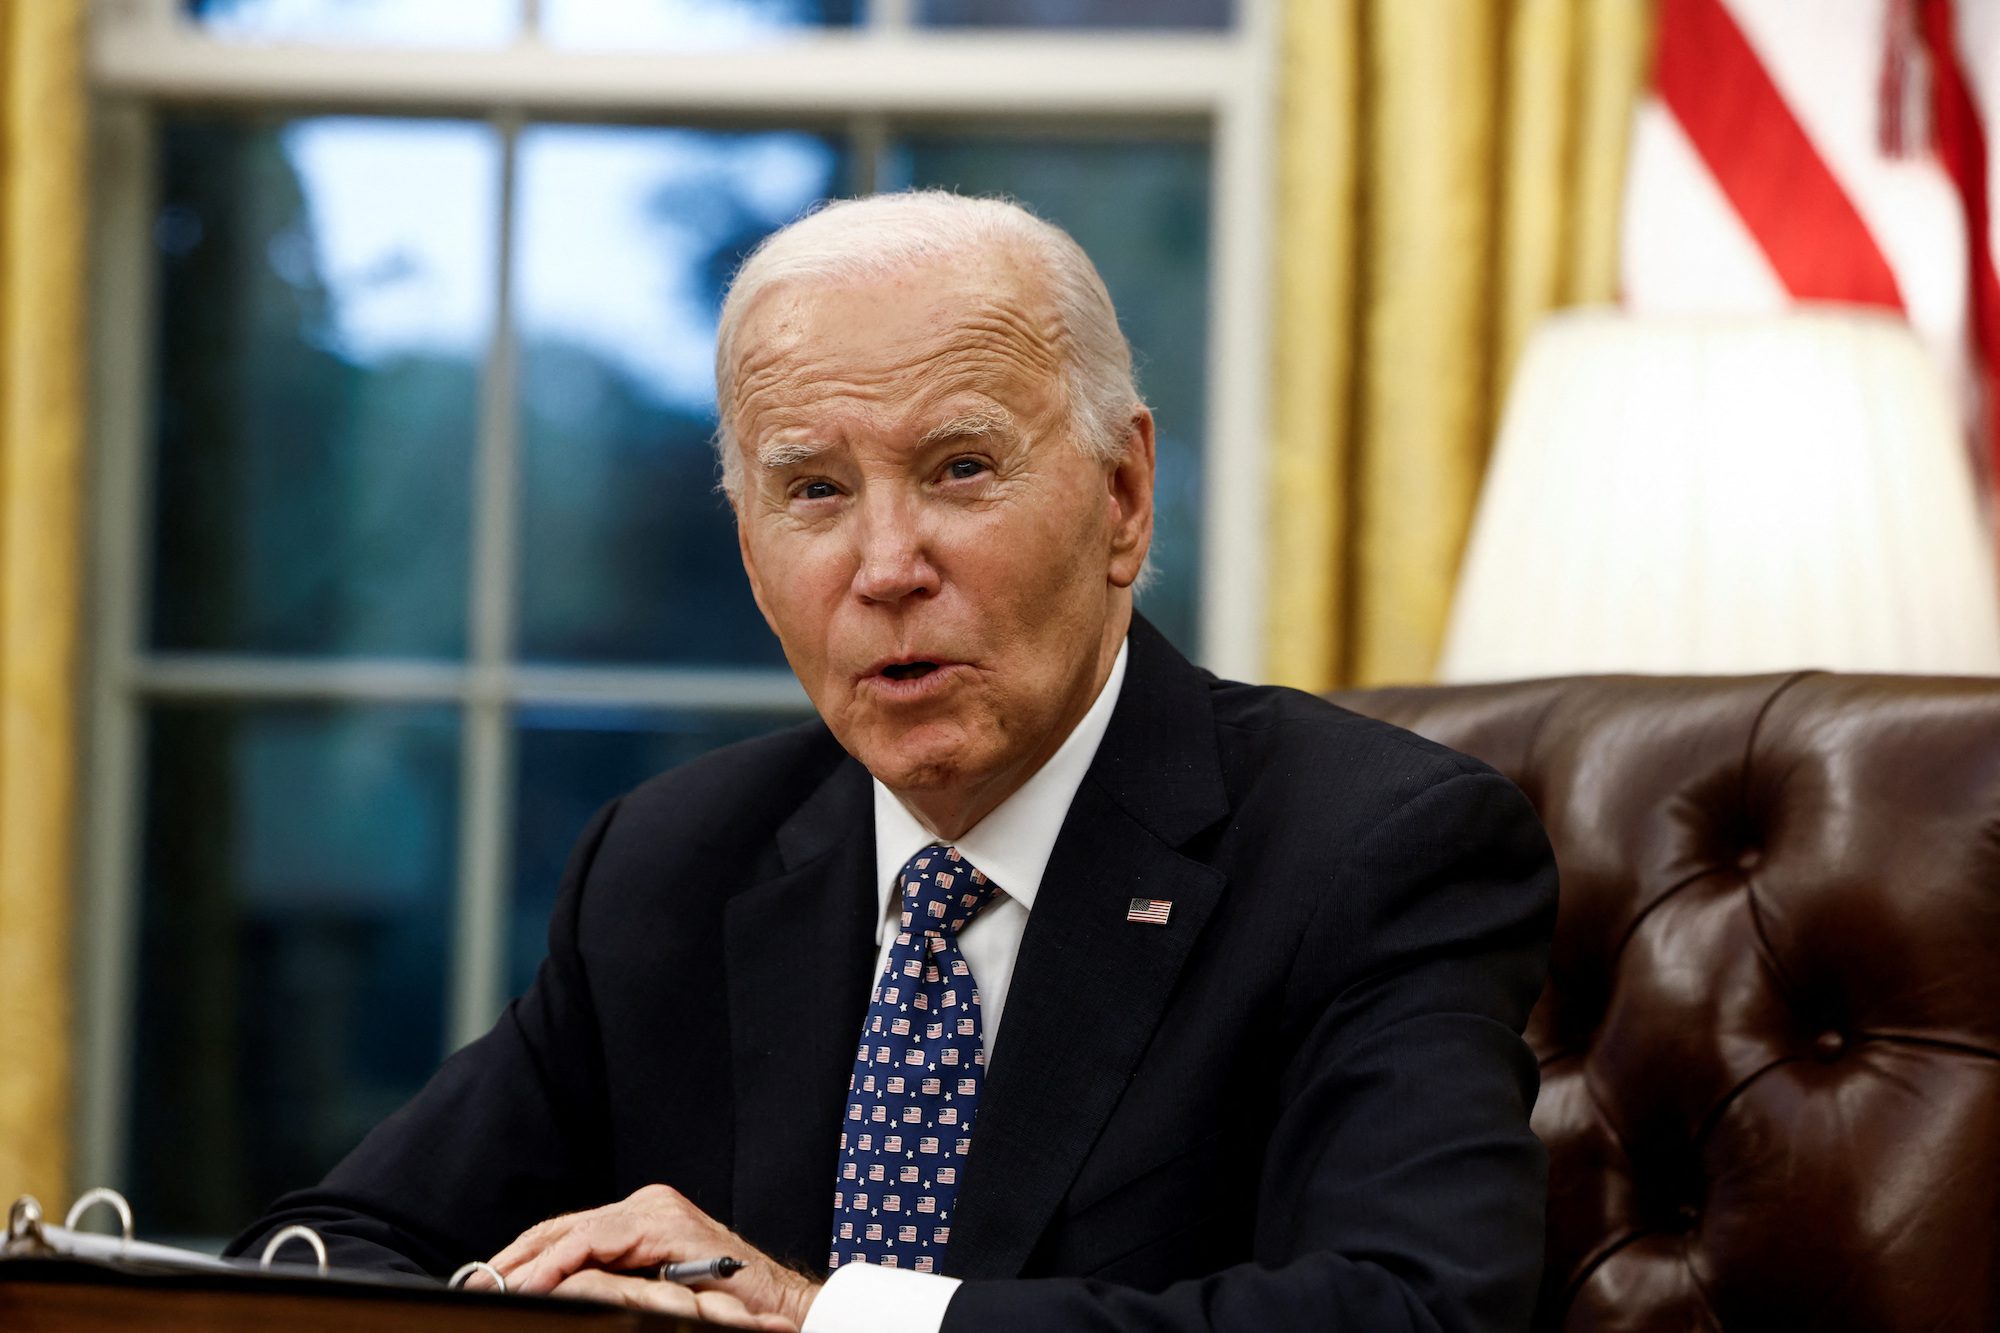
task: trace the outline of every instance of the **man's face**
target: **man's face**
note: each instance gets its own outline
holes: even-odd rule
[[[1111,465],[1084,457],[1069,433],[1051,308],[1031,267],[1003,253],[915,267],[896,276],[843,284],[784,284],[761,295],[739,328],[733,382],[743,481],[736,500],[740,546],[756,598],[814,704],[840,742],[943,837],[958,837],[1040,768],[1090,705],[1130,620],[1130,590],[1150,543],[1153,448],[1151,416],[1135,404],[1126,459]]]

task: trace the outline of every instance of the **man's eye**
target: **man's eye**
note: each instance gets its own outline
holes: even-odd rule
[[[978,475],[987,470],[987,466],[984,461],[976,458],[966,457],[952,460],[946,467],[946,474],[953,479],[969,479]]]
[[[797,497],[806,500],[830,499],[837,494],[837,488],[829,481],[817,480],[806,482],[800,485],[796,492]]]

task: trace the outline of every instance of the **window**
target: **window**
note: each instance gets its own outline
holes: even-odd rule
[[[100,136],[97,528],[81,1172],[127,1188],[150,1234],[226,1235],[282,1189],[314,1179],[530,980],[564,856],[593,808],[657,770],[810,714],[748,595],[711,455],[713,326],[722,284],[751,245],[819,199],[914,184],[1013,194],[1072,231],[1103,268],[1161,422],[1158,575],[1141,608],[1185,648],[1225,673],[1256,672],[1269,5],[1250,0],[130,0],[100,8],[92,41]]]

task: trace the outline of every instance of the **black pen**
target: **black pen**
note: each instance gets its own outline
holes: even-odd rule
[[[658,1279],[683,1284],[690,1284],[706,1280],[727,1278],[747,1266],[744,1262],[731,1256],[712,1259],[663,1264],[658,1271]]]

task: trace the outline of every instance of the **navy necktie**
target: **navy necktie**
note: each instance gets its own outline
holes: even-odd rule
[[[957,942],[958,932],[992,899],[998,888],[952,848],[932,846],[912,857],[899,876],[902,897],[897,935],[872,995],[857,1051],[842,1128],[829,1269],[859,1261],[932,1273],[939,1270],[950,1236],[960,1173],[967,1158],[985,1065],[979,995]]]

